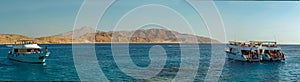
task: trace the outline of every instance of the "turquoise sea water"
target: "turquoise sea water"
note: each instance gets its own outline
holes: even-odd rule
[[[64,45],[40,45],[43,47],[48,46],[51,54],[44,65],[38,64],[31,64],[12,61],[6,58],[7,52],[11,49],[2,44],[0,47],[0,80],[11,81],[11,80],[16,81],[80,81],[79,77],[74,65],[72,51],[72,45],[66,44]],[[300,81],[300,45],[280,45],[284,53],[286,53],[286,62],[243,62],[231,60],[225,60],[221,76],[220,75],[219,81]],[[136,79],[121,71],[116,64],[113,57],[111,48],[111,44],[96,44],[95,47],[97,57],[99,65],[102,70],[107,78],[111,81],[169,81],[173,79],[176,75],[179,70],[181,61],[181,53],[179,44],[130,44],[129,50],[130,56],[133,62],[138,66],[143,67],[147,67],[151,61],[156,61],[156,59],[149,58],[149,52],[150,48],[156,45],[163,47],[167,54],[166,64],[163,69],[159,74],[154,77],[150,79]],[[200,53],[198,71],[194,81],[203,81],[205,77],[210,64],[211,53],[211,45],[205,44],[199,44],[200,52],[191,52],[189,54]],[[223,49],[218,49],[214,54],[222,55]],[[85,44],[81,46],[83,48],[86,46],[91,46],[91,44]],[[188,66],[181,69],[190,69]],[[115,54],[118,56],[122,57],[122,54]],[[125,45],[121,44],[117,45],[121,47]],[[91,70],[87,70],[87,72],[94,72]],[[188,49],[190,47],[182,47]],[[158,54],[155,58],[160,56]],[[129,61],[127,60],[120,60],[123,61]],[[216,46],[222,46],[221,44]],[[126,62],[122,64],[127,64]]]

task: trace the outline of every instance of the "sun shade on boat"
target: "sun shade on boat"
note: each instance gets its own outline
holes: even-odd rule
[[[13,48],[28,48],[26,49],[31,48],[37,49],[36,48],[40,49],[41,47],[36,44],[25,44],[27,45],[16,46]]]

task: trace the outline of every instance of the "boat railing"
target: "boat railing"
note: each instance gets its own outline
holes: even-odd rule
[[[32,44],[36,44],[38,43],[32,40],[18,40],[14,43],[17,45]]]

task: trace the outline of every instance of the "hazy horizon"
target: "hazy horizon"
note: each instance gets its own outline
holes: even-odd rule
[[[227,40],[243,40],[247,41],[252,40],[274,40],[284,44],[300,44],[300,36],[298,35],[300,26],[300,4],[296,1],[251,1],[214,1],[224,24]],[[72,31],[77,14],[84,0],[75,0],[71,1],[65,0],[42,0],[44,1],[34,0],[19,1],[11,0],[1,0],[0,10],[1,14],[0,25],[1,29],[0,34],[20,34],[32,37],[48,36],[62,33]],[[88,24],[85,26],[97,27],[97,30],[104,31],[113,31],[115,25],[124,14],[133,9],[142,5],[153,4],[158,4],[167,6],[183,16],[190,24],[196,35],[208,37],[210,36],[205,24],[203,20],[193,8],[187,2],[183,1],[169,0],[171,1],[154,0],[156,1],[117,1],[108,8],[98,25],[99,26],[92,26]],[[127,16],[132,18],[132,21],[125,21],[122,27],[116,30],[132,30],[137,27],[130,27],[132,24],[144,22],[152,16],[157,16],[157,18],[153,18],[157,22],[162,22],[165,24],[171,25],[175,23],[180,23],[175,15],[171,15],[169,10],[154,6],[138,10],[137,8],[138,13],[134,13]],[[174,28],[178,29],[177,32],[191,34],[187,31],[184,30],[187,28],[179,24],[179,26],[169,27],[167,28]],[[147,27],[150,28],[161,28],[159,27]]]

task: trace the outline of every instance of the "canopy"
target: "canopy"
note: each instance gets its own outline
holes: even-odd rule
[[[245,41],[241,41],[236,40],[232,41],[228,41],[231,43],[245,43]]]
[[[17,40],[16,44],[35,44],[38,43],[32,40]]]
[[[248,42],[255,43],[276,43],[276,41],[250,41]]]
[[[33,49],[31,48],[36,49],[41,49],[41,47],[36,44],[28,44],[24,45],[20,45],[14,46],[14,48],[18,48],[27,49]]]

